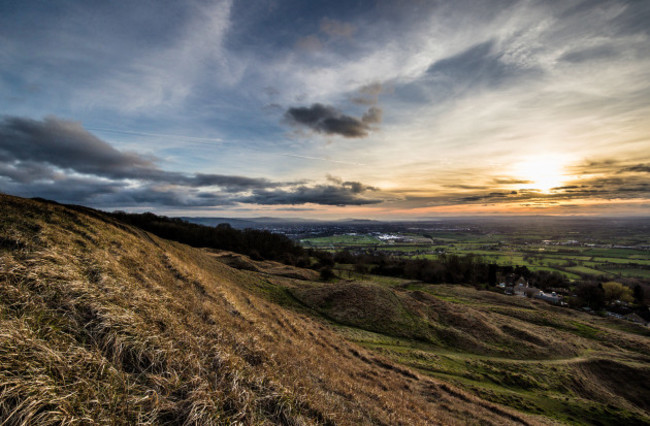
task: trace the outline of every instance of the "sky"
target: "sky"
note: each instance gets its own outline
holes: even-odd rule
[[[40,197],[108,210],[151,211],[162,214],[190,216],[412,219],[467,215],[649,215],[650,203],[650,1],[548,0],[418,1],[166,0],[113,1],[85,0],[5,0],[0,3],[0,192],[27,197]]]

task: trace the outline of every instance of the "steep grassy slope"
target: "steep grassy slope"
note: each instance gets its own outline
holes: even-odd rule
[[[0,195],[0,424],[227,424],[239,422],[246,424],[537,424],[545,419],[522,414],[471,395],[449,385],[396,364],[385,357],[344,340],[322,321],[306,316],[307,308],[290,311],[272,302],[292,299],[287,289],[299,281],[271,274],[278,265],[267,265],[266,270],[255,272],[235,269],[219,261],[216,254],[165,241],[92,212],[75,211],[62,206]]]

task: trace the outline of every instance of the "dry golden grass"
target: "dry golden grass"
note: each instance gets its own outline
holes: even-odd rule
[[[265,278],[253,286],[251,280],[243,281],[251,291],[258,290],[266,298],[338,325],[334,328],[345,337],[398,363],[455,383],[475,395],[531,413],[540,414],[565,422],[583,424],[647,424],[650,415],[646,401],[650,396],[650,332],[643,327],[610,318],[602,318],[574,310],[558,307],[532,299],[507,296],[463,286],[434,285],[412,282],[377,283],[373,276],[364,281],[314,282],[270,276],[267,268]],[[265,270],[263,263],[242,258],[258,271]]]
[[[297,279],[302,280],[310,280],[315,281],[319,279],[319,273],[311,269],[307,269],[294,267],[273,261],[254,261],[244,255],[226,251],[207,248],[203,250],[219,261],[236,269],[260,272],[264,274]]]
[[[166,241],[93,214],[80,213],[61,206],[0,195],[0,425],[45,424],[339,424],[537,424],[540,420],[484,401],[397,365],[340,338],[324,324],[260,298],[251,289],[266,279],[264,274],[233,269],[204,251]]]

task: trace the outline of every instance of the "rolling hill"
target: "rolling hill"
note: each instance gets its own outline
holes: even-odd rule
[[[63,206],[2,195],[0,199],[0,414],[1,424],[274,424],[544,424],[544,418],[526,415],[471,395],[445,383],[398,364],[341,337],[321,319],[274,303],[269,279],[297,280],[265,271],[238,270],[219,260],[217,254],[164,240],[111,219],[98,212],[73,210]]]
[[[0,424],[326,424],[414,425],[419,424],[649,424],[650,334],[645,328],[521,298],[514,298],[462,286],[438,285],[369,276],[333,282],[319,282],[317,273],[271,261],[257,261],[240,254],[212,249],[198,249],[157,237],[96,211],[0,195]]]

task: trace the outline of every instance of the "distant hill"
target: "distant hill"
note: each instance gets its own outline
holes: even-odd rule
[[[235,228],[241,229],[250,228],[256,228],[279,224],[283,225],[292,224],[379,224],[383,222],[366,219],[345,219],[330,221],[301,218],[258,217],[256,218],[247,218],[243,219],[239,218],[211,217],[186,217],[184,216],[179,218],[192,223],[210,226],[216,226],[220,224],[225,223]]]
[[[179,218],[188,222],[202,225],[207,226],[216,226],[220,224],[226,223],[235,228],[240,229],[255,227],[258,224],[252,220],[229,218],[211,217],[181,217]]]
[[[235,228],[241,229],[250,228],[256,228],[263,227],[267,225],[280,224],[303,223],[317,223],[320,221],[297,218],[278,218],[270,217],[248,218],[244,219],[236,218],[210,217],[181,217],[179,218],[192,223],[210,226],[216,226],[225,223]]]
[[[226,424],[343,425],[492,424],[527,424],[548,423],[544,418],[527,415],[480,398],[342,338],[310,305],[322,296],[296,293],[304,303],[295,298],[290,288],[313,285],[314,273],[269,261],[259,262],[225,252],[199,249],[164,240],[100,212],[0,195],[0,424]]]

